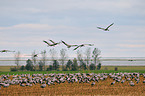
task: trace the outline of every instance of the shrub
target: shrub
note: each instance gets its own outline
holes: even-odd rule
[[[59,62],[56,60],[54,60],[53,63],[53,68],[54,70],[58,70],[59,66]]]
[[[119,70],[117,69],[119,68],[115,67],[115,71]]]
[[[25,68],[25,66],[23,64],[20,69],[21,70],[23,71]]]
[[[66,70],[68,68],[70,70],[73,63],[70,59],[69,59],[66,65]]]
[[[72,66],[72,71],[77,71],[78,69],[78,65],[77,60],[78,59],[74,58]]]
[[[62,72],[63,71],[68,71],[68,69],[67,68],[63,68]]]
[[[53,66],[52,65],[48,65],[50,66],[47,68],[47,71],[49,71],[53,70]]]
[[[26,67],[26,71],[27,70],[33,71],[33,62],[29,59],[25,62],[27,63],[25,69]]]
[[[101,68],[101,64],[100,62],[97,66],[97,70],[100,70]]]
[[[91,71],[92,70],[95,70],[96,68],[95,64],[91,63],[89,67]]]
[[[17,71],[19,70],[15,67],[10,69],[12,71]]]
[[[80,60],[80,69],[82,70],[86,70],[87,68],[87,67],[84,61],[82,60]]]

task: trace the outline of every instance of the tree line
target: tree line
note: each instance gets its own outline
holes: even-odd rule
[[[47,55],[45,50],[41,52],[41,60],[37,61],[37,56],[34,55],[36,54],[35,51],[32,53],[32,57],[26,61],[26,65],[19,66],[19,62],[21,57],[20,56],[20,52],[17,52],[15,55],[15,62],[17,66],[18,67],[12,68],[11,67],[11,71],[25,70],[30,71],[50,71],[54,70],[61,71],[59,70],[64,71],[70,71],[87,70],[100,70],[101,66],[100,57],[101,52],[98,48],[94,48],[92,52],[91,53],[91,48],[87,48],[85,52],[83,53],[82,51],[78,50],[77,53],[77,57],[73,59],[68,59],[67,61],[67,56],[66,51],[68,50],[64,49],[61,49],[60,52],[60,58],[59,60],[55,58],[57,53],[55,49],[54,48],[49,50],[49,53],[51,57],[52,61],[49,65],[50,66],[46,66],[47,62]],[[83,56],[84,55],[86,56]]]

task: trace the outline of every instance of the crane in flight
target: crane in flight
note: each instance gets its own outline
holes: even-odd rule
[[[115,23],[113,23],[111,24],[106,28],[98,27],[96,28],[101,29],[105,31],[109,31],[109,28]]]
[[[80,48],[86,46],[86,45],[90,46],[94,46],[94,44],[82,44],[80,45],[79,45],[75,48],[73,49],[75,50],[79,48],[80,46]]]
[[[5,50],[1,50],[0,52],[2,53],[7,52],[14,52],[16,51]]]
[[[67,48],[78,46],[79,45],[72,45],[68,44],[65,42],[61,40],[62,43],[67,46]]]
[[[48,40],[50,41],[54,44],[60,44],[60,42],[57,43],[50,39]]]
[[[33,54],[31,55],[24,55],[27,56],[38,57],[39,54]]]
[[[47,44],[49,46],[54,46],[61,43],[59,42],[57,43],[51,40],[48,40],[52,42],[52,44],[49,43],[45,40],[42,41]]]

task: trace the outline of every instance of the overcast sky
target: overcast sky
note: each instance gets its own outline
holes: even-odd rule
[[[92,52],[95,47],[101,50],[101,57],[145,57],[145,0],[0,0],[0,50],[6,49],[11,50],[20,51],[22,55],[31,54],[35,50],[37,54],[44,50],[48,51],[53,48],[58,52],[63,48],[67,49],[67,47],[62,44],[55,47],[49,47],[42,41],[45,40],[51,39],[57,42],[63,40],[70,44],[75,44],[90,43],[95,45],[91,47]],[[97,29],[97,26],[104,27],[104,28],[111,24],[114,23],[114,25],[110,27],[109,32],[105,32],[102,30]],[[76,55],[76,51],[73,51],[73,48],[66,51],[69,57]],[[15,53],[0,53],[0,57],[7,56],[13,56]],[[84,53],[87,47],[83,47],[78,49]]]

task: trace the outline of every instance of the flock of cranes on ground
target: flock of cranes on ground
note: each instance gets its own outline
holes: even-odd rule
[[[55,46],[61,43],[62,43],[67,46],[67,48],[76,47],[73,50],[79,49],[78,48],[84,47],[84,46],[94,46],[94,44],[80,44],[80,45],[70,45],[70,44],[68,44],[67,43],[61,40],[61,42],[55,42],[53,40],[49,40],[51,43],[48,42],[49,41],[43,40],[44,43],[46,43],[48,46]],[[102,28],[102,27],[97,27],[98,29],[104,30],[104,31],[109,31],[109,29],[114,23],[111,24],[105,28]],[[15,52],[15,51],[11,51],[11,50],[0,50],[1,53],[4,53],[4,52]],[[52,44],[51,44],[52,43]]]
[[[104,82],[108,79],[112,79],[110,83],[112,86],[116,84],[122,83],[123,85],[126,81],[127,84],[128,82],[130,86],[134,86],[140,83],[145,83],[144,77],[145,79],[145,73],[140,73],[136,72],[130,73],[124,73],[120,72],[122,73],[97,73],[99,74],[93,73],[76,73],[72,74],[68,73],[65,74],[61,73],[55,74],[57,73],[43,74],[35,74],[29,75],[31,74],[9,75],[1,75],[0,78],[0,90],[2,85],[2,87],[9,87],[11,85],[18,85],[24,87],[29,86],[33,86],[37,84],[41,84],[40,88],[45,88],[46,86],[55,85],[62,83],[68,82],[68,84],[71,83],[87,83],[93,86],[98,83],[101,84],[98,82]]]

